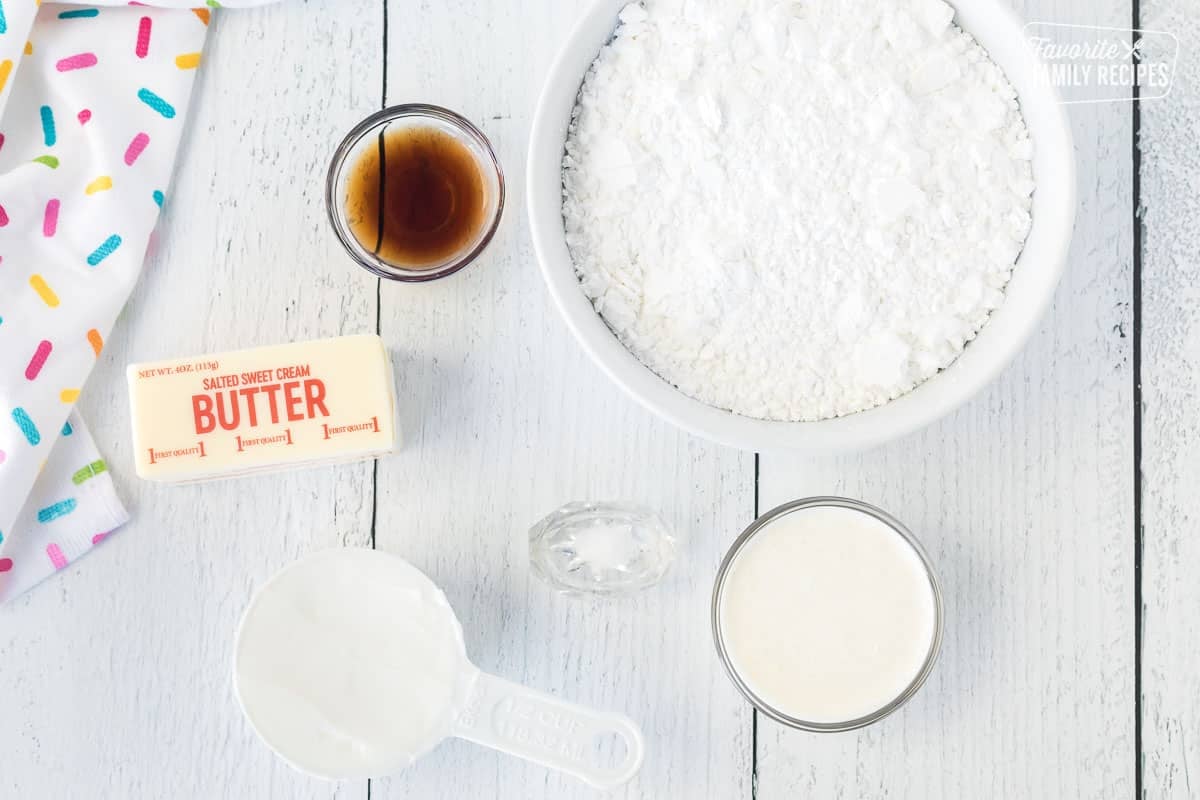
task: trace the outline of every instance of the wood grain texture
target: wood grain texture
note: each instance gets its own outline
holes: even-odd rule
[[[500,234],[483,260],[451,279],[423,287],[384,285],[382,333],[394,350],[406,417],[407,449],[380,465],[377,545],[412,559],[444,587],[466,630],[468,652],[481,668],[570,700],[631,714],[645,729],[648,753],[641,773],[617,798],[749,798],[751,729],[750,712],[718,669],[708,625],[711,580],[724,547],[753,515],[753,457],[691,439],[627,400],[585,357],[550,304],[531,251],[524,213],[524,158],[532,110],[547,67],[584,2],[437,2],[390,5],[389,103],[428,99],[453,107],[479,123],[495,143],[508,177],[508,211]],[[662,510],[669,523],[689,537],[686,553],[665,584],[625,602],[559,598],[529,576],[526,531],[537,519],[569,500],[636,500]],[[601,797],[580,782],[462,742],[449,742],[401,776],[372,783],[372,798],[489,797],[519,800]]]
[[[84,394],[84,413],[134,515],[134,522],[81,562],[0,611],[0,797],[11,798],[363,798],[365,782],[338,786],[304,778],[274,757],[256,740],[235,705],[229,680],[234,630],[254,586],[292,558],[319,547],[368,542],[371,511],[371,464],[186,487],[166,487],[137,481],[132,464],[124,367],[130,362],[374,329],[375,289],[345,260],[325,221],[322,187],[328,156],[345,129],[377,103],[382,67],[379,2],[358,2],[319,0],[301,8],[290,3],[244,12],[217,12],[176,175],[159,231],[160,249],[148,260],[144,277]]]
[[[795,497],[831,493],[860,498],[893,512],[921,538],[938,568],[946,600],[946,632],[941,658],[928,683],[907,707],[877,726],[849,734],[823,736],[789,731],[758,717],[758,800],[790,798],[1125,798],[1134,791],[1134,619],[1131,322],[1131,111],[1126,103],[1071,108],[1079,169],[1079,210],[1070,262],[1052,310],[1022,354],[1001,378],[959,412],[915,436],[863,455],[825,460],[765,456],[761,464],[760,504],[763,511]],[[1025,2],[1021,11],[1027,19],[1127,27],[1130,4],[1109,0],[1101,4]]]
[[[464,624],[469,654],[481,668],[570,700],[628,712],[644,726],[648,748],[645,770],[619,797],[655,800],[826,798],[1107,798],[1133,795],[1134,745],[1130,110],[1123,104],[1072,108],[1081,202],[1070,266],[1051,312],[1020,358],[973,403],[922,433],[872,453],[836,459],[762,458],[759,506],[829,491],[876,502],[908,523],[931,551],[946,592],[947,636],[939,665],[924,690],[899,714],[864,732],[822,737],[789,731],[751,715],[717,665],[708,630],[709,592],[719,558],[755,510],[754,458],[687,437],[630,402],[589,362],[553,311],[536,269],[524,218],[523,156],[536,93],[555,52],[587,0],[389,0],[388,102],[431,101],[462,111],[492,136],[508,174],[509,214],[483,260],[455,277],[426,286],[381,286],[345,258],[324,221],[323,186],[326,161],[343,132],[380,105],[384,0],[310,0],[218,14],[155,255],[86,392],[83,407],[136,521],[63,576],[0,610],[0,797],[211,798],[592,798],[604,796],[581,783],[459,741],[447,742],[402,776],[366,783],[328,784],[301,777],[265,751],[234,707],[228,677],[233,629],[254,585],[299,554],[335,544],[370,545],[403,554],[441,583]],[[407,447],[383,462],[180,488],[140,484],[132,473],[123,369],[126,362],[375,329],[376,313],[397,372]],[[1147,116],[1146,377],[1146,796],[1188,798],[1196,793],[1199,693],[1193,665],[1200,594],[1193,583],[1197,427],[1188,415],[1197,391],[1197,325],[1189,261],[1159,210],[1186,196],[1197,165],[1178,154],[1194,134],[1162,105],[1162,117]],[[572,499],[625,499],[657,506],[689,542],[666,584],[628,601],[558,598],[528,575],[525,532],[536,519]],[[1127,26],[1130,0],[1026,0],[1018,9],[1027,19]],[[1182,0],[1143,0],[1158,9]]]
[[[1143,244],[1143,577],[1143,687],[1144,798],[1182,799],[1200,796],[1200,676],[1196,669],[1200,642],[1200,582],[1196,579],[1200,557],[1200,456],[1200,281],[1200,239],[1195,223],[1200,217],[1200,153],[1195,145],[1200,126],[1200,27],[1196,4],[1182,0],[1149,0],[1142,3],[1142,28],[1173,33],[1179,40],[1179,70],[1168,98],[1141,104]]]

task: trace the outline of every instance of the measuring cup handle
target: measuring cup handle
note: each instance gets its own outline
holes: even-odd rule
[[[560,700],[547,694],[480,672],[476,676],[469,701],[457,720],[453,735],[568,773],[597,788],[606,789],[618,787],[632,778],[640,768],[644,755],[644,743],[639,727],[623,714],[596,711]],[[614,767],[597,763],[597,738],[613,735],[623,741],[626,753]]]

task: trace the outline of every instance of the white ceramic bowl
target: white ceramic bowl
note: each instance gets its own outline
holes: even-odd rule
[[[876,408],[835,419],[812,422],[764,421],[734,414],[691,399],[650,370],[622,345],[582,293],[565,240],[561,207],[561,164],[569,121],[583,76],[616,27],[617,15],[629,0],[597,0],[577,25],[551,69],[534,118],[527,166],[528,206],[534,247],[549,291],[571,330],[591,357],[620,386],[651,411],[696,435],[746,450],[766,451],[788,449],[827,454],[869,448],[926,426],[964,403],[1001,372],[1031,335],[1050,302],[1065,265],[1076,207],[1074,153],[1068,120],[1055,90],[1044,79],[1041,67],[1025,38],[1020,20],[999,0],[949,0],[956,10],[955,22],[976,38],[1003,69],[1016,90],[1035,147],[1032,228],[1007,289],[1007,299],[956,361],[909,393]]]

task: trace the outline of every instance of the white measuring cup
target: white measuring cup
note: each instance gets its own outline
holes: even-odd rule
[[[443,594],[429,578],[400,557],[372,550],[346,548],[317,552],[282,569],[256,592],[242,619],[234,647],[234,688],[239,704],[257,734],[282,758],[301,772],[331,780],[379,777],[402,770],[449,736],[463,738],[571,774],[598,788],[612,788],[627,782],[639,770],[645,749],[639,727],[625,715],[591,710],[479,671],[467,658],[461,625]]]

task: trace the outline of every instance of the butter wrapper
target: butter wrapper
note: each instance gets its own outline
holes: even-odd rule
[[[136,467],[139,476],[152,481],[189,482],[311,465],[362,460],[392,453],[400,445],[390,361],[381,339],[373,334],[264,347],[170,361],[130,365],[127,369]]]

